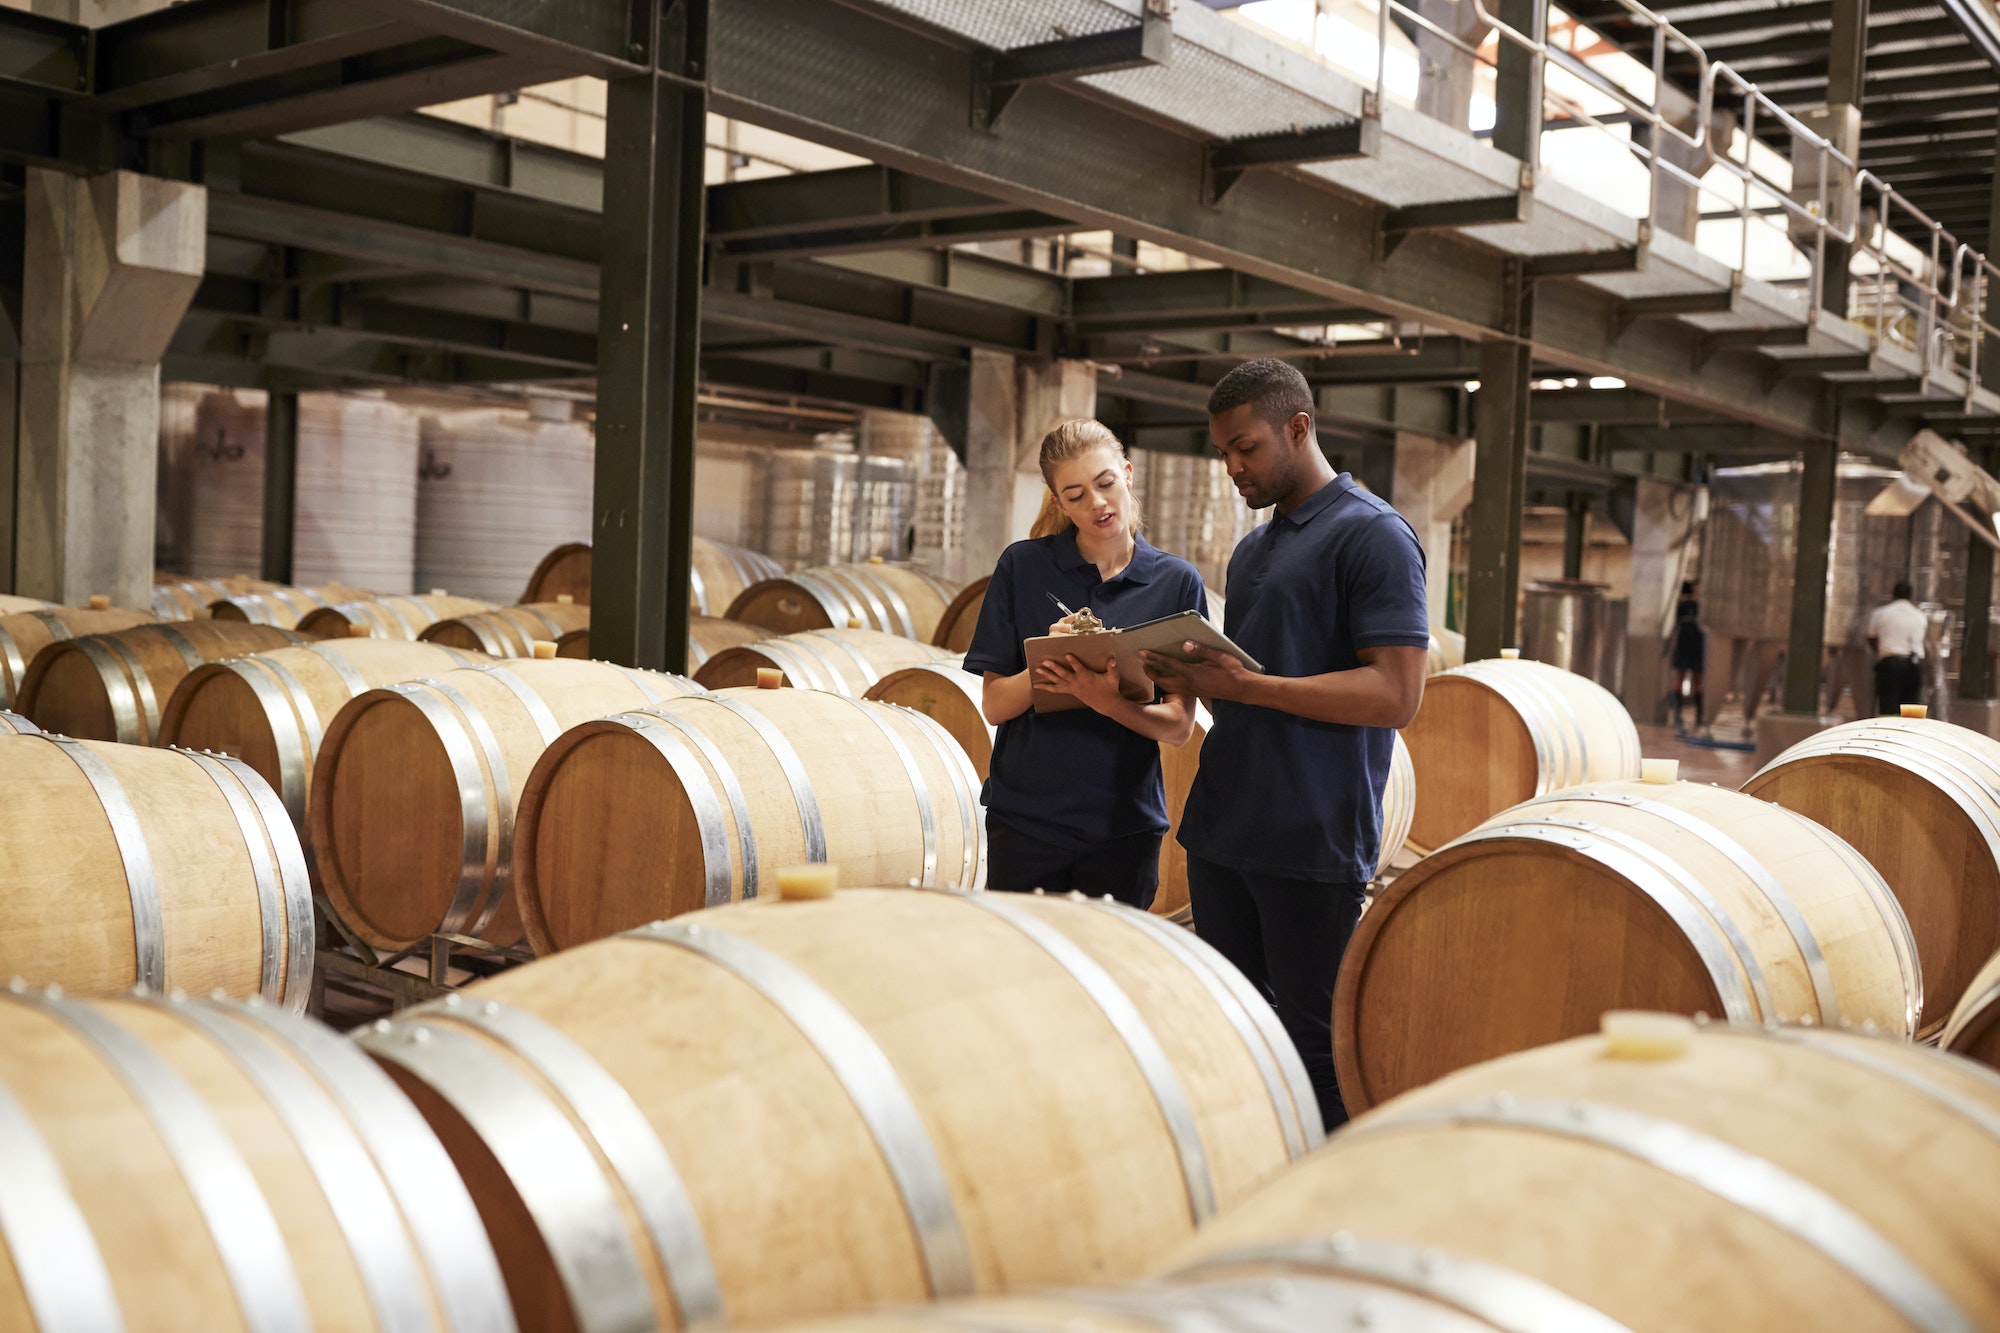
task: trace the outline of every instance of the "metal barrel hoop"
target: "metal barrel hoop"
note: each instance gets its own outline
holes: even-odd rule
[[[842,695],[832,695],[844,703],[853,706],[879,731],[899,762],[910,785],[920,826],[922,875],[919,882],[922,887],[936,887],[938,855],[937,823],[927,781],[913,753],[878,704]]]
[[[863,694],[880,681],[880,674],[866,655],[830,631],[807,631],[800,638],[810,638],[830,644],[854,664],[861,678],[861,690]]]
[[[736,829],[741,877],[741,898],[748,900],[757,897],[761,879],[761,856],[743,788],[725,753],[705,731],[680,715],[662,708],[650,708],[611,719],[633,725],[643,718],[646,726],[634,726],[653,741],[649,728],[662,725],[680,733],[699,754],[720,785]],[[707,905],[717,905],[731,900],[726,882],[718,898],[713,877],[708,884]],[[696,795],[683,779],[691,801],[697,800]],[[697,801],[697,824],[702,812]],[[712,789],[705,795],[712,801]]]
[[[961,846],[961,868],[956,887],[975,891],[984,889],[986,876],[983,814],[978,798],[977,779],[962,749],[941,724],[920,711],[900,705],[888,705],[906,717],[931,746],[951,781],[960,816]]]
[[[696,752],[678,733],[682,729],[647,710],[616,715],[605,720],[626,727],[641,737],[661,755],[678,780],[693,813],[704,866],[704,906],[713,907],[731,902],[733,881],[728,838],[724,823],[723,802]],[[739,789],[731,794],[740,846],[744,852],[745,876],[750,879],[750,839],[743,821],[746,816]]]
[[[457,703],[465,698],[430,679],[386,685],[383,691],[406,700],[423,714],[442,744],[458,788],[462,822],[462,846],[460,872],[451,902],[438,929],[445,932],[463,932],[473,919],[497,852],[497,812],[489,811],[485,798],[489,775],[497,792],[502,778],[482,769],[478,746]]]
[[[281,991],[265,990],[265,997],[291,1013],[303,1013],[310,991],[316,956],[316,932],[310,876],[302,847],[296,839],[285,837],[281,831],[288,827],[285,812],[268,785],[247,763],[226,755],[206,756],[233,778],[259,818],[254,829],[245,824],[246,837],[253,833],[265,839],[275,867],[276,887],[282,902],[287,945],[285,956],[284,982]]]
[[[123,1328],[123,1318],[103,1255],[56,1157],[30,1117],[4,1082],[0,1082],[0,1156],[0,1242],[4,1242],[36,1328],[42,1333],[96,1333]]]
[[[151,854],[135,807],[112,770],[83,742],[64,737],[45,735],[46,740],[60,748],[78,767],[100,802],[120,857],[127,884],[133,922],[136,984],[163,991],[167,984],[165,931],[157,879],[153,868]]]
[[[135,657],[120,640],[107,636],[82,636],[73,642],[92,664],[104,685],[113,716],[117,741],[129,744],[146,744],[150,742],[150,730],[157,716],[157,706],[149,679]]]

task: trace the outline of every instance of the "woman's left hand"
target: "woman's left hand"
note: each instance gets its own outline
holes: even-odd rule
[[[1075,654],[1067,654],[1064,660],[1047,659],[1040,664],[1035,682],[1037,687],[1053,693],[1070,695],[1099,713],[1109,713],[1122,702],[1121,680],[1116,659],[1109,660],[1102,672],[1089,668]]]

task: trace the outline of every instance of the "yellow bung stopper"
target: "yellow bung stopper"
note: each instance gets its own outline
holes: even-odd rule
[[[348,627],[348,633],[350,637],[359,638],[372,636],[372,627],[364,622],[351,622]]]
[[[1613,1010],[1605,1013],[1601,1020],[1601,1031],[1606,1043],[1606,1055],[1612,1058],[1645,1061],[1673,1059],[1685,1054],[1695,1030],[1693,1021],[1682,1015],[1630,1010]]]
[[[430,595],[438,597],[443,597],[448,595],[447,590],[440,587],[434,587],[430,589]]]
[[[1519,660],[1521,651],[1517,648],[1502,648],[1500,651],[1500,657],[1504,660]]]
[[[89,610],[104,610],[109,608],[110,600],[108,596],[103,594],[93,594],[88,599]]]
[[[776,876],[781,900],[810,900],[831,899],[838,887],[838,868],[833,864],[818,863],[779,868]]]
[[[532,656],[538,660],[547,660],[555,658],[557,654],[557,646],[554,642],[546,640],[535,640],[532,645]]]
[[[1670,784],[1678,781],[1678,760],[1665,758],[1643,758],[1641,762],[1641,780],[1646,783],[1659,784]]]
[[[784,675],[782,670],[777,668],[761,667],[757,669],[756,685],[758,689],[773,690],[781,688],[784,684]]]
[[[847,621],[846,628],[853,630],[857,630],[865,628],[864,622],[860,619],[856,617],[849,617]]]
[[[877,555],[868,557],[868,563],[872,565],[882,565],[884,561],[883,557]]]
[[[1902,704],[1900,708],[1900,716],[1907,719],[1920,719],[1927,718],[1928,711],[1926,706],[1921,704]]]
[[[562,593],[556,595],[556,603],[564,605],[569,605],[574,603],[574,595],[566,593]]]

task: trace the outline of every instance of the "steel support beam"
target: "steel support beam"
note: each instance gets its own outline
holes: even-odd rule
[[[1530,170],[1537,168],[1544,106],[1543,63],[1514,42],[1502,38],[1497,48],[1493,146],[1526,164]],[[1540,42],[1547,35],[1548,0],[1498,0],[1498,18],[1503,24]]]
[[[1532,329],[1534,288],[1521,274],[1521,260],[1504,261],[1512,298],[1512,331],[1524,341],[1493,341],[1481,346],[1480,388],[1475,400],[1475,463],[1473,496],[1469,513],[1469,577],[1466,600],[1466,656],[1469,661],[1497,657],[1501,649],[1515,645],[1522,513],[1530,434],[1531,350],[1525,339]]]
[[[1964,606],[1965,630],[1959,672],[1958,698],[1968,700],[1985,700],[1993,697],[1990,622],[1995,551],[1991,544],[1974,536],[1969,539],[1966,567],[1966,590]],[[1990,471],[1993,464],[1993,449],[1974,450],[1975,458]]]
[[[1173,43],[1169,0],[1144,0],[1140,24],[989,53],[974,61],[972,88],[972,125],[981,129],[992,130],[1026,84],[1069,79],[1165,64],[1171,60]]]
[[[2000,385],[2000,338],[1983,330],[1975,330],[1975,337],[1980,338],[1978,367],[1980,379],[1990,387]],[[1994,248],[1992,242],[2000,233],[2000,229],[1993,226],[1992,219],[2000,219],[2000,170],[1990,171],[1987,182],[1988,198],[1986,214],[1988,222],[1988,237],[1985,243],[1989,255]],[[1989,284],[1981,308],[1981,317],[1984,323],[2000,326],[2000,293]],[[2000,149],[2000,116],[1996,116],[1992,129],[1996,149]]]
[[[1859,122],[1862,116],[1868,39],[1868,0],[1833,0],[1828,45],[1828,128]],[[1830,236],[1826,239],[1824,268],[1821,274],[1820,306],[1840,317],[1846,317],[1851,283],[1852,247]],[[1829,189],[1843,190],[1846,183],[1837,169],[1828,164]],[[1860,135],[1857,129],[1852,146],[1858,149]],[[1845,137],[1836,130],[1833,136],[1838,143]]]
[[[1212,204],[1220,202],[1249,169],[1262,167],[1295,165],[1369,157],[1379,154],[1380,120],[1365,118],[1334,125],[1211,143],[1205,147],[1204,198]]]
[[[299,404],[297,392],[272,390],[267,397],[263,491],[261,578],[289,586],[294,580],[294,555]]]
[[[645,45],[659,66],[651,73],[608,81],[597,439],[593,506],[592,653],[628,665],[681,672],[687,669],[704,194],[708,0],[650,0]]]
[[[1783,700],[1785,712],[1816,716],[1819,707],[1829,556],[1837,478],[1837,450],[1822,446],[1804,450],[1798,515],[1788,654]]]

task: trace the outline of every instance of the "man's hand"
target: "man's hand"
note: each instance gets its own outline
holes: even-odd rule
[[[1143,651],[1139,654],[1148,674],[1165,692],[1191,695],[1205,700],[1242,698],[1256,678],[1235,655],[1209,649],[1192,641],[1182,643],[1182,651],[1197,660],[1189,663],[1157,652]]]
[[[1035,683],[1038,688],[1074,697],[1095,711],[1108,714],[1116,710],[1123,701],[1120,675],[1116,659],[1109,660],[1101,672],[1087,666],[1075,654],[1068,654],[1063,661],[1047,658],[1038,667]]]

